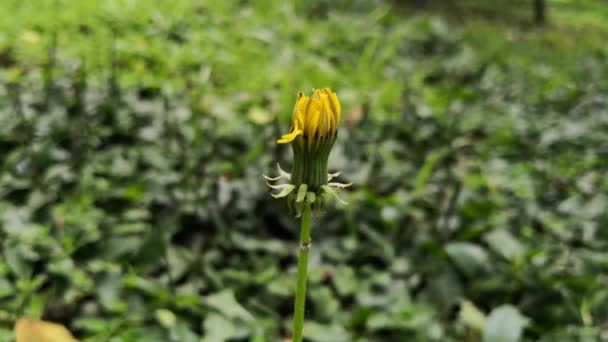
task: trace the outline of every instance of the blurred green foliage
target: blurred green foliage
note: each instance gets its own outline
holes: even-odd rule
[[[351,205],[331,208],[315,222],[305,334],[312,341],[596,341],[608,338],[608,210],[608,48],[606,44],[608,16],[589,2],[549,1],[551,25],[542,29],[473,17],[448,20],[386,1],[313,1],[294,4],[277,0],[245,1],[5,0],[0,3],[0,197],[0,337],[10,342],[15,318],[28,314],[66,323],[84,341],[277,341],[289,335],[295,277],[298,224],[264,186],[262,174],[271,174],[277,161],[289,167],[290,151],[274,142],[286,130],[297,91],[332,86],[343,101],[344,122],[329,165],[356,185],[343,196]]]

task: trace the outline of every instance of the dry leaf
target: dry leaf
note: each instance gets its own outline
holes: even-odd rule
[[[34,318],[25,317],[18,320],[15,326],[16,342],[78,342],[69,331],[62,325],[44,321]]]
[[[357,106],[353,106],[346,116],[346,126],[353,128],[358,126],[359,124],[363,119],[365,114],[365,110],[363,105],[355,105]]]

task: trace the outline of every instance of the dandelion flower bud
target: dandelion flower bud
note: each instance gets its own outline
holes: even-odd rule
[[[310,97],[300,92],[293,111],[291,131],[277,140],[277,144],[291,144],[294,156],[292,173],[288,174],[280,169],[280,177],[266,179],[272,181],[287,177],[289,184],[269,185],[273,188],[283,190],[274,197],[287,197],[290,205],[295,202],[296,206],[306,198],[310,203],[314,203],[318,195],[328,194],[338,198],[336,192],[349,185],[336,183],[327,183],[334,175],[328,175],[327,168],[330,151],[336,139],[341,113],[341,106],[337,96],[330,88],[321,89],[315,89]],[[318,200],[318,208],[321,204],[321,200]],[[295,188],[299,190],[294,194]]]

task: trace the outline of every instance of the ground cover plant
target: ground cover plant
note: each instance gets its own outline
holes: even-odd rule
[[[13,341],[13,327],[19,317],[32,316],[64,324],[82,341],[279,341],[290,335],[300,225],[269,194],[261,175],[273,172],[277,161],[289,169],[291,151],[274,143],[290,123],[295,93],[317,87],[332,87],[342,102],[342,123],[328,170],[341,170],[352,187],[341,194],[349,206],[328,206],[320,226],[313,226],[314,249],[310,256],[305,335],[311,341],[596,341],[608,338],[608,213],[608,78],[608,10],[594,1],[548,1],[547,23],[540,28],[529,20],[530,13],[504,2],[453,1],[457,8],[431,4],[422,8],[407,1],[197,1],[5,0],[0,2],[0,159],[0,341]]]

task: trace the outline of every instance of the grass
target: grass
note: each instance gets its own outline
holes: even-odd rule
[[[568,56],[579,53],[588,49],[601,49],[605,47],[603,43],[608,36],[608,25],[605,19],[608,15],[608,7],[600,1],[580,1],[564,0],[548,1],[548,23],[540,26],[533,23],[531,1],[498,1],[488,2],[472,0],[462,1],[430,1],[429,5],[421,7],[407,1],[403,2],[401,7],[404,15],[413,14],[439,15],[460,27],[472,37],[487,37],[492,38],[497,43],[506,43],[519,50],[513,51],[518,55],[534,54],[540,51],[538,44],[549,50],[548,55]]]
[[[345,195],[350,205],[328,209],[321,228],[314,228],[305,336],[314,341],[477,341],[503,333],[506,322],[527,341],[581,340],[605,337],[606,298],[605,233],[606,170],[606,42],[608,10],[595,1],[549,1],[549,23],[541,28],[530,23],[530,1],[433,1],[423,10],[408,4],[377,0],[290,2],[276,0],[199,2],[191,0],[152,1],[0,0],[0,13],[8,13],[0,23],[0,233],[3,257],[0,262],[0,336],[9,336],[14,321],[19,315],[49,316],[49,307],[70,307],[61,318],[78,336],[94,341],[276,341],[288,336],[297,259],[290,253],[297,244],[297,223],[269,195],[259,176],[270,173],[278,160],[287,169],[289,150],[275,146],[276,138],[286,131],[297,91],[328,85],[337,91],[344,107],[344,123],[329,164],[355,185]],[[165,237],[170,241],[165,262],[162,251]]]

